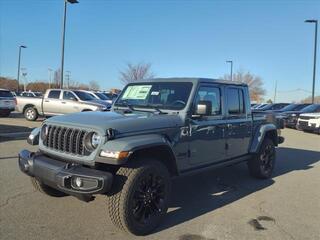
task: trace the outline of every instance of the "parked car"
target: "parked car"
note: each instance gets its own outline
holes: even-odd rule
[[[26,119],[30,121],[35,121],[40,115],[45,116],[49,116],[60,115],[70,113],[88,111],[105,111],[110,109],[111,105],[103,101],[95,99],[89,94],[84,91],[78,90],[49,89],[48,89],[45,94],[43,98],[17,97],[17,108],[19,112],[23,113]]]
[[[16,99],[15,98],[9,90],[4,89],[0,89],[0,117],[7,117],[9,116],[11,112],[15,110],[16,103]]]
[[[103,92],[103,94],[107,97],[112,100],[113,103],[117,98],[118,96],[119,95],[111,92]]]
[[[268,105],[267,103],[261,103],[263,104],[259,104],[253,107],[252,109],[259,109],[264,107]]]
[[[282,113],[292,111],[299,111],[306,107],[310,105],[311,104],[290,104],[286,106],[285,107],[278,110],[273,110],[274,113]]]
[[[274,104],[268,104],[262,107],[260,107],[257,109],[255,110],[264,111],[270,111],[279,110],[289,105],[289,103],[276,103]]]
[[[305,131],[309,131],[314,132],[320,134],[320,112],[316,112],[318,113],[308,113],[300,114],[300,115],[297,122],[297,129]]]
[[[284,119],[285,126],[289,128],[296,128],[298,117],[299,119],[300,114],[309,113],[311,113],[316,112],[314,113],[320,112],[320,104],[312,104],[304,108],[299,111],[292,111],[281,113],[280,116],[281,117]]]
[[[110,104],[112,104],[112,99],[108,98],[104,93],[100,92],[90,91],[86,91],[90,94],[96,99],[102,100]]]
[[[21,171],[30,176],[33,184],[37,190],[51,196],[71,195],[90,202],[94,194],[106,194],[110,219],[121,230],[137,235],[146,235],[155,229],[166,214],[169,205],[171,177],[181,176],[199,171],[243,162],[247,162],[250,174],[257,178],[267,179],[271,177],[275,165],[276,147],[283,142],[277,122],[272,114],[251,113],[248,86],[243,83],[207,79],[187,78],[156,79],[145,82],[136,82],[127,85],[114,104],[111,111],[102,113],[95,112],[58,116],[45,120],[41,127],[33,130],[28,139],[29,144],[38,145],[39,151],[35,153],[23,149],[19,154],[19,164]],[[197,194],[197,190],[193,189],[189,194]]]
[[[22,93],[21,91],[20,96],[25,97],[35,97],[39,98],[43,96],[44,95],[40,92],[25,91],[23,92]]]

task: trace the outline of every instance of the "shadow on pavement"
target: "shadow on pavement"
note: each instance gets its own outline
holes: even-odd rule
[[[240,164],[212,171],[207,171],[196,175],[178,178],[173,183],[171,204],[168,206],[175,209],[168,213],[163,224],[155,231],[158,232],[190,220],[229,204],[260,190],[273,184],[277,181],[273,179],[262,180],[253,178],[249,176],[246,164]],[[277,160],[273,178],[286,174],[293,171],[306,170],[313,168],[312,164],[314,164],[320,160],[320,152],[288,148],[283,147],[277,149]]]
[[[12,140],[26,139],[29,134],[33,129],[33,128],[23,126],[9,125],[4,124],[0,124],[0,142],[4,142]]]

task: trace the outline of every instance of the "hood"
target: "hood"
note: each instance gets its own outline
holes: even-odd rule
[[[179,115],[155,114],[151,113],[123,114],[115,112],[82,112],[78,113],[58,116],[50,118],[45,121],[47,124],[51,124],[64,126],[68,126],[81,127],[90,129],[95,129],[101,132],[105,132],[107,129],[111,128],[115,130],[116,135],[120,134],[124,134],[133,132],[137,132],[157,130],[167,128],[171,128],[181,126],[183,121]]]
[[[103,100],[98,99],[94,99],[87,102],[90,103],[94,103],[105,106],[106,107],[111,107],[111,104]]]

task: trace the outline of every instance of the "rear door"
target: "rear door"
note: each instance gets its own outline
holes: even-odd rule
[[[249,97],[248,93],[247,88],[243,87],[232,86],[228,86],[225,88],[226,114],[227,118],[226,121],[227,127],[226,131],[227,145],[227,157],[232,158],[244,155],[248,153],[249,146],[252,133],[252,118],[250,109],[248,101]]]
[[[61,90],[50,90],[48,94],[43,100],[43,111],[45,115],[56,115],[61,114],[61,99],[60,101]]]

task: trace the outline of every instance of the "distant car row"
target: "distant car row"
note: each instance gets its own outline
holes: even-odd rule
[[[261,112],[259,111],[268,112],[272,112],[276,114],[280,118],[284,119],[285,126],[289,128],[295,128],[301,130],[308,131],[312,131],[320,134],[320,104],[297,104],[279,103],[274,104],[261,104],[251,105],[253,112]]]
[[[0,116],[4,117],[9,116],[12,111],[16,110],[24,114],[25,118],[30,121],[35,121],[40,116],[51,116],[84,111],[107,111],[111,108],[112,102],[116,99],[117,95],[116,94],[101,92],[97,92],[82,90],[56,89],[48,89],[43,96],[34,92],[22,92],[20,96],[16,96],[11,92],[4,89],[0,89]]]

